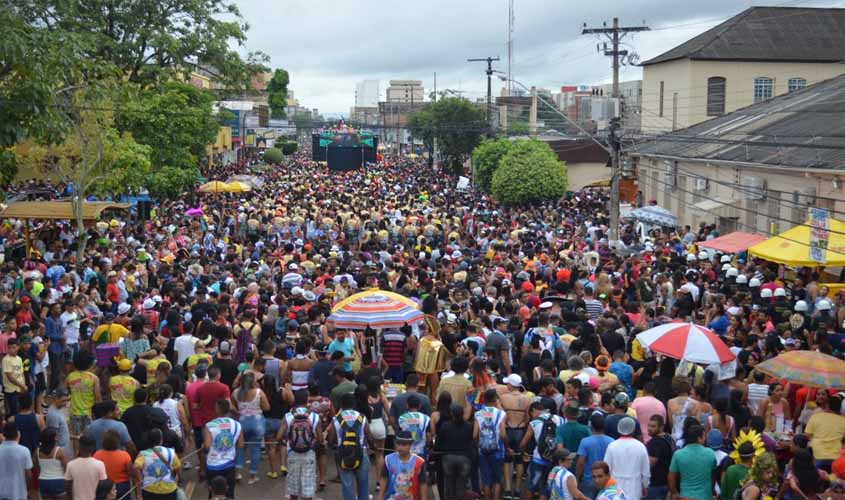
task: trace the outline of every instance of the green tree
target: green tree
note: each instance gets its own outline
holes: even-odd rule
[[[286,118],[286,111],[288,95],[289,73],[283,69],[276,69],[270,81],[267,86],[268,100],[271,112],[271,118],[276,119],[282,119]]]
[[[128,193],[145,185],[150,173],[150,148],[135,142],[130,134],[122,134],[113,126],[112,101],[100,94],[99,90],[87,89],[75,92],[66,108],[73,123],[64,141],[57,144],[44,144],[29,140],[15,146],[15,150],[21,163],[38,170],[47,178],[56,178],[72,187],[71,199],[79,245],[77,252],[77,262],[83,262],[87,237],[82,218],[82,205],[87,196],[94,194],[100,195]]]
[[[429,153],[429,165],[433,164],[434,150],[435,128],[434,124],[435,120],[433,111],[429,105],[421,110],[411,115],[409,119],[408,126],[412,136],[421,140],[425,146]]]
[[[501,159],[492,179],[492,194],[497,200],[506,205],[523,205],[540,201],[558,199],[565,194],[567,186],[567,173],[565,164],[559,161],[556,155],[545,142],[534,140],[522,140],[515,142]]]
[[[492,178],[499,165],[500,159],[511,149],[512,141],[505,139],[488,139],[483,141],[473,150],[472,159],[475,181],[476,185],[485,192],[489,193],[491,189]]]
[[[439,151],[454,172],[460,174],[463,170],[463,162],[468,158],[475,147],[479,144],[482,134],[487,128],[484,110],[464,98],[454,97],[446,97],[429,106],[433,116],[434,135],[437,139]]]
[[[285,156],[288,156],[293,154],[297,151],[298,147],[298,143],[293,141],[289,141],[282,143],[282,151]]]
[[[279,164],[284,160],[284,156],[283,151],[277,148],[270,148],[264,151],[264,162],[272,164]]]
[[[23,0],[4,3],[30,25],[42,27],[50,31],[83,34],[90,42],[84,51],[90,60],[109,63],[131,82],[147,87],[188,75],[196,62],[212,68],[214,78],[230,89],[249,89],[252,75],[268,70],[265,65],[267,57],[260,53],[250,53],[245,60],[234,47],[244,45],[248,25],[244,22],[236,5],[228,0],[183,0],[176,2],[95,0],[76,1],[54,0]]]
[[[528,135],[530,131],[530,127],[528,121],[517,121],[508,124],[507,135]]]
[[[177,199],[197,183],[200,173],[196,167],[186,168],[181,168],[170,166],[164,166],[150,176],[148,187],[150,194],[160,199]]]
[[[137,142],[150,146],[152,150],[151,161],[155,170],[168,166],[185,169],[197,168],[199,158],[205,155],[206,147],[215,141],[219,128],[218,118],[212,111],[213,94],[180,82],[168,82],[159,89],[150,89],[130,98],[129,102],[122,106],[117,117],[118,129],[123,132],[130,132]]]

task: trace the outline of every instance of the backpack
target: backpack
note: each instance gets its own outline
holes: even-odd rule
[[[540,457],[547,461],[551,461],[555,452],[557,440],[556,439],[557,426],[554,420],[553,415],[549,414],[549,417],[543,421],[541,431],[537,443],[537,450]]]
[[[337,420],[340,426],[341,434],[338,454],[341,470],[357,470],[361,464],[363,457],[363,451],[359,437],[359,431],[362,427],[363,421],[363,417],[359,414],[356,420],[352,423],[347,424],[339,414]]]
[[[489,417],[481,418],[479,433],[479,447],[482,452],[489,453],[496,453],[499,449],[499,444],[498,419]]]
[[[311,413],[296,413],[288,430],[288,441],[293,451],[299,453],[303,453],[315,449],[316,437],[309,417]]]

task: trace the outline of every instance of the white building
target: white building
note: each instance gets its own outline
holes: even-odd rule
[[[380,88],[380,84],[379,80],[364,80],[356,84],[355,97],[355,108],[370,108],[378,106]]]
[[[386,91],[386,102],[419,103],[424,102],[424,90],[421,80],[390,80],[390,84]]]

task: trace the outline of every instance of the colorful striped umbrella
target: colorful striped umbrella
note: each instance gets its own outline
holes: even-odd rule
[[[734,360],[735,356],[721,339],[707,328],[691,323],[668,323],[651,328],[637,335],[640,344],[653,352],[659,353],[675,359],[704,364],[725,363]]]
[[[368,327],[376,329],[389,328],[397,328],[422,321],[424,316],[415,302],[411,299],[395,293],[374,289],[355,294],[341,301],[334,306],[328,319],[334,322],[336,328],[362,330]]]
[[[823,353],[812,351],[789,351],[756,365],[754,368],[773,377],[809,387],[845,390],[845,361]]]

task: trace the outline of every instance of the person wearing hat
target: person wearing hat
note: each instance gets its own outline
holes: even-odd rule
[[[625,416],[617,422],[618,438],[608,446],[604,459],[610,468],[610,472],[624,492],[629,500],[639,500],[647,495],[651,475],[649,456],[645,445],[640,441],[632,437],[638,423],[635,419]]]
[[[734,499],[734,494],[746,477],[753,463],[755,452],[754,445],[749,441],[745,441],[739,447],[737,451],[740,458],[739,462],[729,466],[722,475],[720,486],[721,486],[721,499]]]
[[[613,413],[607,416],[605,422],[605,434],[614,439],[619,438],[618,427],[619,422],[624,418],[629,415],[628,408],[630,400],[626,392],[622,391],[616,393],[612,400],[613,409]],[[635,420],[635,430],[632,435],[637,439],[641,439],[642,435],[639,422]]]
[[[128,374],[132,368],[132,362],[128,359],[124,358],[117,361],[118,374],[109,378],[109,387],[111,398],[117,402],[117,406],[118,418],[130,407],[134,404],[134,393],[140,386],[140,382]]]
[[[580,405],[577,400],[570,400],[567,404],[564,410],[565,424],[557,428],[557,439],[566,449],[575,450],[579,448],[581,441],[591,435],[590,429],[579,421],[582,417]]]
[[[411,452],[411,446],[414,441],[410,431],[401,431],[396,434],[395,440],[396,452],[390,454],[385,457],[385,465],[380,474],[378,493],[376,499],[380,500],[397,498],[419,500],[425,500],[428,496],[427,487],[427,469],[423,458]]]
[[[574,469],[573,463],[576,453],[570,451],[566,447],[555,451],[553,459],[555,465],[549,473],[548,488],[550,495],[550,500],[562,500],[566,499],[581,500],[591,500],[579,490],[575,476],[570,470]]]
[[[497,387],[502,408],[505,410],[506,416],[505,422],[506,428],[506,454],[504,468],[504,492],[517,492],[521,491],[522,480],[523,462],[519,447],[526,430],[526,415],[531,402],[531,397],[524,392],[523,382],[520,375],[513,373],[503,378],[503,385]],[[516,467],[516,477],[512,488],[511,479],[514,466]],[[511,495],[518,497],[518,492]]]
[[[91,337],[96,345],[107,344],[117,344],[121,338],[125,338],[129,332],[125,327],[115,321],[115,314],[108,312],[103,315],[103,323],[97,327]]]

